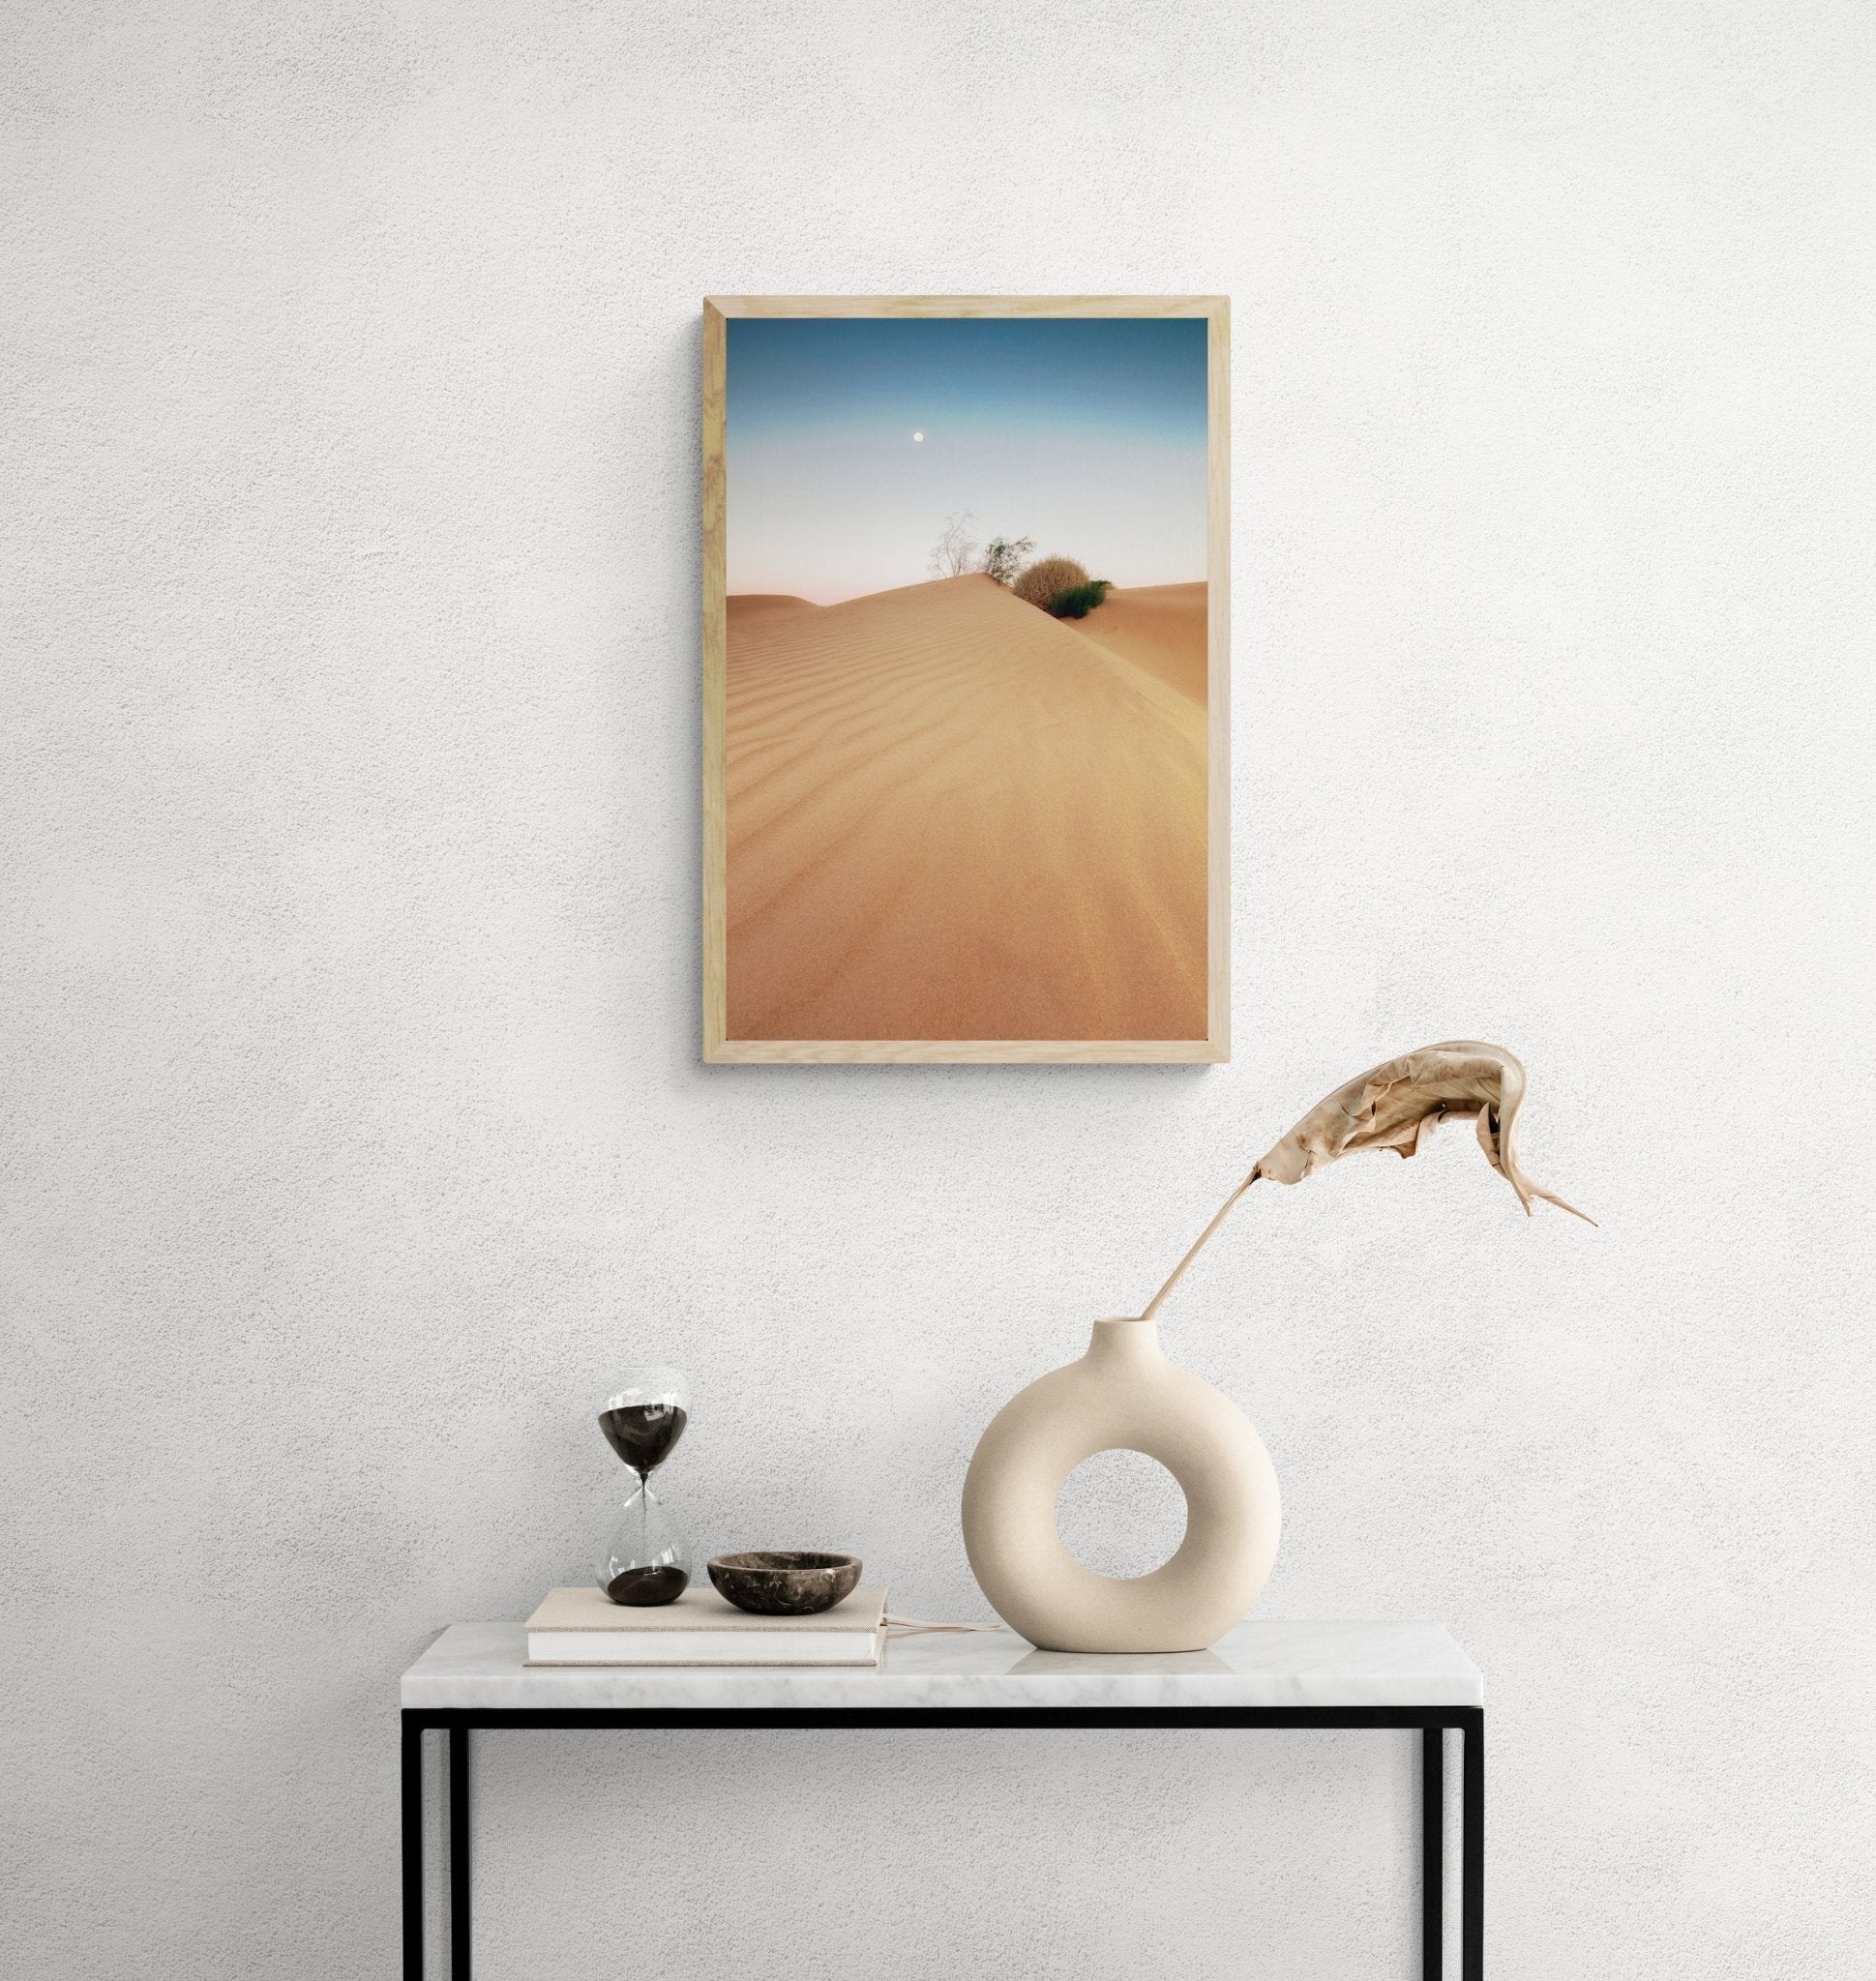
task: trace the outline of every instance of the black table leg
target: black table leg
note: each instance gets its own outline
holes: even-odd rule
[[[449,1732],[449,1885],[451,1981],[471,1981],[471,1934],[470,1913],[471,1880],[469,1807],[469,1730],[464,1727],[452,1727]]]
[[[415,1714],[406,1710],[402,1716],[402,1855],[403,1966],[405,1981],[423,1981],[424,1961],[422,1724]]]
[[[1444,1728],[1430,1727],[1422,1730],[1422,1981],[1444,1981]]]
[[[702,1709],[663,1711],[551,1710],[452,1712],[431,1723],[448,1732],[449,1773],[446,1856],[452,1981],[471,1981],[470,1722],[486,1727],[533,1727],[857,1726],[1149,1724],[1278,1727],[1418,1726],[1422,1735],[1422,1981],[1444,1981],[1444,1726],[1429,1726],[1417,1708],[1235,1709],[1225,1712],[1034,1710],[1016,1712],[884,1708],[835,1712]],[[1483,1981],[1484,1794],[1483,1709],[1445,1708],[1462,1738],[1461,1981]],[[402,1929],[405,1981],[425,1981],[423,1738],[427,1724],[421,1708],[402,1712]]]
[[[1463,1731],[1464,1749],[1462,1856],[1462,1981],[1482,1981],[1484,1853],[1484,1804],[1485,1798],[1483,1711],[1474,1709],[1469,1713]]]

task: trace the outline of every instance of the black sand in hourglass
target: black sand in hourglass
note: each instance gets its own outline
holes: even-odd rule
[[[650,1472],[665,1462],[679,1440],[687,1424],[687,1412],[678,1404],[653,1403],[610,1408],[600,1413],[599,1423],[604,1434],[620,1460],[639,1473],[642,1485]]]
[[[675,1403],[647,1403],[612,1407],[599,1413],[600,1429],[619,1459],[638,1473],[642,1493],[650,1473],[665,1462],[679,1440],[687,1424],[687,1411]],[[687,1568],[664,1562],[626,1568],[606,1582],[604,1591],[613,1603],[631,1607],[656,1607],[674,1601],[689,1583]]]

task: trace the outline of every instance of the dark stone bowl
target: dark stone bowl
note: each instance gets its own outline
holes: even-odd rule
[[[710,1558],[706,1567],[713,1585],[730,1604],[748,1612],[777,1615],[806,1615],[827,1611],[846,1598],[856,1586],[863,1567],[859,1558],[849,1555],[802,1551],[734,1552]]]

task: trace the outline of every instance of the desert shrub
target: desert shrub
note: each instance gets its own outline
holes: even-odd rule
[[[992,539],[983,550],[981,570],[998,583],[1007,587],[1015,580],[1024,558],[1034,548],[1033,541],[1027,538],[1008,539],[999,536]]]
[[[971,513],[966,510],[948,517],[930,556],[927,567],[935,577],[948,577],[964,575],[975,569],[978,547],[969,535]]]
[[[1104,603],[1112,585],[1107,580],[1090,580],[1085,583],[1068,587],[1053,596],[1045,608],[1057,618],[1080,619]]]
[[[1028,567],[1016,579],[1013,588],[1019,598],[1045,610],[1051,609],[1051,601],[1058,594],[1089,582],[1088,575],[1082,566],[1070,559],[1059,557],[1047,557]]]

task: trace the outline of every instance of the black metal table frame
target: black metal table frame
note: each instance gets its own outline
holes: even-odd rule
[[[1443,1981],[1444,1933],[1444,1730],[1462,1732],[1461,1981],[1482,1981],[1484,1827],[1483,1709],[1450,1706],[1250,1707],[1244,1706],[1123,1708],[581,1709],[406,1708],[402,1712],[402,1896],[405,1981],[424,1981],[423,1735],[432,1730],[448,1733],[447,1863],[451,1981],[471,1981],[469,1735],[476,1730],[610,1730],[948,1728],[994,1729],[1421,1730],[1422,1733],[1422,1971],[1425,1981]]]

